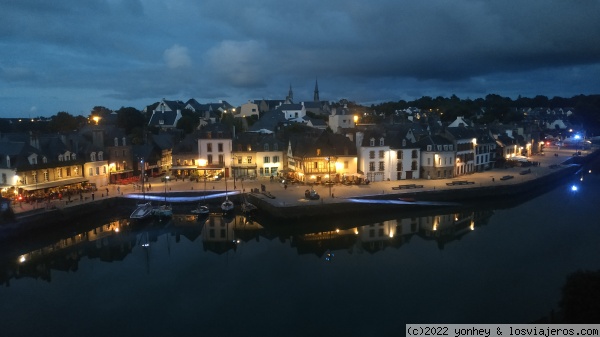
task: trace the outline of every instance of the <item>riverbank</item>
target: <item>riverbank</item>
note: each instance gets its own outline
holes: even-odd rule
[[[600,151],[590,152],[574,157],[571,153],[546,151],[546,155],[534,158],[542,165],[529,168],[527,173],[522,175],[524,168],[495,169],[450,179],[390,181],[376,182],[366,185],[355,185],[311,186],[296,184],[288,186],[266,179],[239,181],[228,181],[230,198],[245,191],[248,199],[257,206],[262,217],[278,220],[321,218],[333,215],[344,215],[348,216],[383,211],[427,209],[448,207],[450,202],[454,204],[485,200],[492,202],[516,198],[553,185],[555,181],[573,175],[581,165],[598,156]],[[29,204],[13,205],[15,220],[2,223],[0,227],[0,239],[54,226],[59,226],[74,217],[88,216],[102,212],[126,214],[142,194],[132,186],[112,186],[104,192],[96,191],[95,196],[86,195],[80,200],[71,201],[57,200],[44,207]],[[158,190],[151,192],[155,197],[164,196],[169,202],[187,204],[179,208],[185,211],[191,203],[195,205],[204,193],[204,182],[171,181],[166,185],[157,180],[150,183]],[[222,194],[226,189],[225,182],[208,182],[207,194]],[[320,194],[320,200],[307,200],[304,195],[305,190],[313,188]],[[399,185],[414,185],[414,188],[399,189]],[[457,180],[468,184],[454,184]],[[502,180],[506,175],[514,178]]]

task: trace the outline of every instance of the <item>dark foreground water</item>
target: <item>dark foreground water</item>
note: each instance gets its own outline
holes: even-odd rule
[[[557,308],[566,276],[576,270],[600,270],[600,176],[586,173],[576,193],[569,189],[571,182],[560,182],[553,190],[510,208],[490,209],[482,206],[454,211],[448,214],[390,215],[388,222],[379,219],[345,227],[304,230],[300,228],[285,232],[238,217],[226,224],[221,217],[212,217],[203,223],[182,214],[168,224],[133,225],[124,219],[56,233],[43,238],[4,245],[0,259],[0,336],[403,336],[405,323],[530,323]]]

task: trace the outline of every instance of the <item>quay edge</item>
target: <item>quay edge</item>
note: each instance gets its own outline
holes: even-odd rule
[[[572,176],[582,167],[576,164],[571,164],[555,172],[533,179],[509,185],[485,186],[475,186],[463,188],[431,190],[399,193],[389,192],[379,195],[357,196],[353,199],[386,200],[397,200],[401,198],[411,198],[422,201],[455,202],[455,203],[496,202],[500,203],[512,197],[521,200],[525,197],[531,196],[555,187],[557,182],[565,178]],[[332,202],[313,201],[300,205],[279,205],[256,196],[250,192],[248,200],[257,206],[264,217],[268,217],[274,222],[304,219],[309,222],[313,218],[321,218],[333,215],[342,215],[349,216],[367,213],[390,211],[412,211],[425,208],[430,211],[434,209],[448,208],[450,206],[425,206],[409,204],[400,205],[356,203],[339,198]]]

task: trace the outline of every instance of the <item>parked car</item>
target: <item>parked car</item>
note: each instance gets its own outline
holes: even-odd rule
[[[314,190],[313,189],[309,190],[305,190],[305,198],[309,200],[318,200],[320,197],[318,193]]]

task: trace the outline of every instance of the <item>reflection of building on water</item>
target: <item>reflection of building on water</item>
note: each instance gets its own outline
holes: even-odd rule
[[[421,218],[420,229],[420,236],[427,240],[433,240],[437,241],[439,249],[443,249],[445,244],[456,240],[460,240],[463,236],[472,231],[477,227],[486,224],[489,218],[493,215],[493,211],[464,211],[455,213],[442,215],[428,216]]]
[[[102,225],[61,239],[53,243],[22,254],[12,261],[4,261],[2,269],[6,272],[0,275],[0,280],[8,285],[8,281],[12,278],[18,278],[28,277],[51,281],[51,270],[68,271],[77,271],[79,260],[83,257],[96,258],[106,262],[119,261],[129,254],[135,244],[135,238],[127,235],[117,235],[118,233],[127,232],[129,223],[125,220],[117,220]]]
[[[11,278],[18,279],[28,277],[51,281],[51,269],[65,271],[77,271],[80,258],[85,256],[107,262],[119,261],[132,252],[135,246],[157,242],[159,236],[164,234],[176,236],[176,242],[180,241],[182,236],[192,242],[201,237],[204,250],[220,254],[231,250],[235,251],[240,244],[259,240],[260,236],[269,239],[277,236],[284,242],[289,238],[291,247],[296,248],[298,254],[315,254],[320,257],[331,255],[336,251],[346,250],[350,253],[377,252],[389,248],[399,248],[416,236],[425,240],[435,241],[441,250],[449,242],[460,240],[464,235],[485,224],[492,215],[494,211],[463,211],[447,214],[407,218],[393,219],[364,226],[303,234],[278,234],[272,231],[264,231],[260,224],[240,215],[225,218],[219,214],[200,219],[195,215],[183,215],[175,214],[169,223],[137,229],[127,219],[109,222],[97,227],[58,240],[51,244],[40,244],[40,248],[0,261],[0,282],[8,285]]]
[[[356,242],[356,228],[351,229],[327,231],[293,236],[290,238],[291,246],[297,249],[298,254],[315,254],[320,257],[329,251],[348,249]]]
[[[234,215],[229,218],[219,215],[211,214],[206,221],[204,225],[204,229],[202,233],[202,238],[204,250],[213,252],[219,254],[232,250],[236,251],[238,244],[254,239],[258,240],[259,234],[263,227],[254,221],[249,220],[245,217],[241,215]]]

